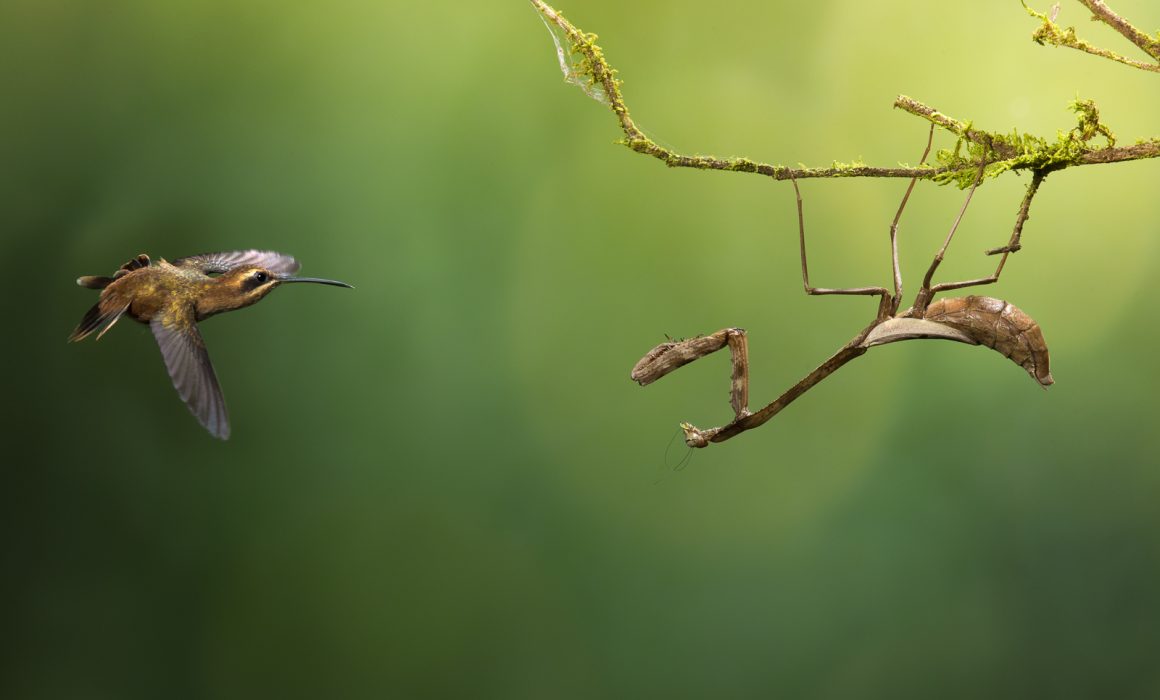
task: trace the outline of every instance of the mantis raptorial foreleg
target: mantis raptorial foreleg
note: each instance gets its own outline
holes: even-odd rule
[[[726,328],[710,335],[663,343],[650,350],[634,367],[630,376],[642,386],[649,384],[682,366],[719,350],[727,345],[730,349],[732,364],[732,374],[730,402],[736,417],[748,416],[748,357],[746,332],[739,328]]]

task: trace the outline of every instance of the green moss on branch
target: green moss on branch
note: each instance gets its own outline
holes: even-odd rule
[[[953,147],[937,152],[937,166],[899,167],[877,167],[859,163],[834,163],[828,167],[790,167],[757,161],[750,158],[679,154],[655,142],[636,126],[623,97],[621,80],[606,59],[595,34],[582,31],[542,0],[529,0],[549,25],[564,34],[573,63],[560,53],[566,79],[611,108],[625,136],[621,142],[633,151],[655,157],[671,167],[756,173],[779,180],[844,177],[891,177],[928,179],[941,184],[953,183],[962,189],[971,186],[981,165],[985,179],[1013,170],[1052,171],[1080,165],[1126,161],[1160,156],[1160,140],[1143,140],[1130,147],[1116,148],[1113,132],[1100,122],[1098,109],[1092,101],[1077,100],[1070,105],[1078,120],[1077,126],[1050,139],[1012,130],[1006,133],[977,130],[971,122],[960,121],[907,96],[898,96],[894,106],[928,121],[958,137]],[[1028,12],[1044,21],[1045,37],[1067,36],[1051,19],[1028,8]],[[1089,144],[1096,136],[1103,136],[1107,145],[1098,149]]]

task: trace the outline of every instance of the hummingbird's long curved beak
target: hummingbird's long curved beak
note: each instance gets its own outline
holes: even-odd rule
[[[279,279],[280,282],[285,283],[301,282],[316,283],[342,287],[347,288],[353,288],[352,285],[339,281],[321,278],[301,277],[284,277]]]

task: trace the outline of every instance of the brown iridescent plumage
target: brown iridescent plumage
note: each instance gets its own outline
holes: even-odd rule
[[[196,323],[216,314],[253,305],[280,284],[294,282],[310,282],[349,287],[346,283],[326,279],[294,277],[300,265],[293,257],[276,252],[249,250],[191,256],[169,262],[163,259],[154,264],[143,254],[126,263],[112,277],[86,276],[78,278],[77,285],[101,291],[100,300],[85,315],[69,337],[69,341],[79,341],[96,331],[98,340],[124,315],[149,325],[157,341],[175,388],[202,425],[215,437],[227,439],[230,431],[228,415],[217,378]]]

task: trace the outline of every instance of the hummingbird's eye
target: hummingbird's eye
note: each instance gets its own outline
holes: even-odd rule
[[[253,280],[259,284],[263,284],[269,280],[269,275],[264,271],[257,271],[252,276]]]

